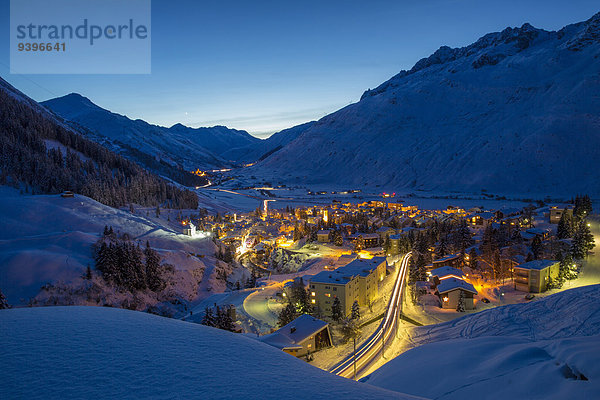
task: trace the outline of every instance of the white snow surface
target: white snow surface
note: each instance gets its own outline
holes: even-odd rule
[[[277,349],[245,336],[199,325],[128,310],[97,307],[46,307],[0,310],[0,357],[3,365],[0,371],[0,398],[55,399],[121,399],[130,398],[163,399],[169,398],[230,399],[334,398],[347,399],[405,399],[413,397],[331,375]]]
[[[365,93],[361,100],[321,119],[282,149],[243,173],[289,184],[337,184],[360,187],[364,185],[428,190],[478,193],[483,189],[496,194],[566,195],[582,192],[600,196],[600,96],[600,12],[588,21],[568,26],[557,32],[544,31],[528,25],[486,35],[470,46],[456,49],[442,47],[431,56],[420,61],[409,71],[403,71],[375,89]]]
[[[171,222],[167,222],[165,209],[161,218],[155,218],[151,209],[146,217],[146,212],[138,209],[136,214],[106,206],[91,199],[77,194],[72,198],[63,198],[59,195],[21,195],[16,189],[0,186],[0,219],[2,226],[0,233],[0,287],[11,305],[26,303],[29,298],[35,296],[43,284],[61,282],[68,283],[75,281],[84,273],[87,265],[94,265],[91,246],[98,240],[105,226],[112,226],[115,230],[128,233],[143,246],[147,240],[152,247],[158,250],[164,261],[175,266],[180,283],[177,289],[183,298],[197,297],[197,280],[204,278],[204,270],[214,266],[214,245],[210,239],[193,239],[181,233],[181,227],[175,220],[175,211],[171,217]],[[190,253],[212,255],[201,259],[190,256]],[[207,283],[210,276],[205,275]]]
[[[600,365],[597,361],[600,356],[600,285],[592,285],[561,292],[530,303],[505,306],[484,311],[442,324],[415,328],[410,339],[419,346],[397,357],[370,375],[365,381],[376,386],[437,399],[479,398],[484,399],[510,398],[545,399],[595,399],[600,391]]]

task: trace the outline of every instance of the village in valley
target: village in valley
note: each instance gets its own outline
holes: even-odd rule
[[[409,327],[439,323],[500,305],[529,302],[551,293],[575,286],[595,243],[587,216],[593,212],[589,196],[577,196],[569,203],[534,202],[522,208],[501,205],[493,210],[480,207],[463,208],[451,205],[441,209],[423,209],[391,194],[382,194],[379,199],[357,202],[333,200],[328,204],[275,207],[264,199],[255,210],[247,213],[203,214],[180,217],[184,234],[194,237],[201,235],[211,236],[217,247],[216,258],[245,272],[228,276],[227,293],[244,293],[240,296],[217,294],[204,299],[182,319],[229,330],[257,335],[258,339],[327,370],[335,369],[374,338],[382,330],[392,306],[393,292],[398,285],[401,291],[394,323]],[[395,355],[407,348],[396,328],[396,339],[383,340],[380,350],[383,355],[387,345]],[[365,374],[379,356],[370,354],[359,373]]]

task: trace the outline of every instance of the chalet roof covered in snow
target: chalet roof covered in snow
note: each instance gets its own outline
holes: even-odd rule
[[[440,279],[444,279],[445,277],[454,276],[458,277],[459,278],[464,278],[464,274],[461,270],[448,266],[442,266],[444,267],[437,268],[431,271],[431,276],[436,276]]]
[[[551,260],[534,260],[517,266],[514,268],[518,268],[532,270],[542,270],[557,263],[559,261]]]
[[[307,314],[303,314],[294,320],[273,333],[260,338],[261,341],[272,346],[282,349],[301,349],[302,347],[301,343],[313,336],[328,326],[328,323],[313,317]]]
[[[437,286],[437,290],[439,294],[447,293],[453,290],[460,289],[470,292],[476,295],[478,293],[473,285],[461,279],[452,278],[448,278],[441,281],[441,283]]]
[[[435,264],[456,259],[459,255],[457,254],[450,254],[433,261]]]

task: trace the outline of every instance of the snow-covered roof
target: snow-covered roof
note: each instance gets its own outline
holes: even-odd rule
[[[536,235],[540,235],[542,236],[550,232],[548,231],[550,230],[538,228],[530,228],[525,231],[528,233]]]
[[[451,278],[443,280],[437,287],[437,290],[439,294],[447,293],[453,290],[460,289],[470,292],[476,295],[477,292],[473,285],[461,279]]]
[[[526,240],[532,240],[536,235],[535,233],[525,232],[521,231],[520,234],[521,237]]]
[[[434,264],[443,263],[443,262],[453,260],[460,256],[458,255],[460,254],[450,254],[433,261]]]
[[[261,341],[272,346],[282,349],[301,349],[302,347],[301,343],[303,342],[327,327],[328,323],[313,317],[307,314],[303,314],[294,320],[273,333],[260,338]]]
[[[365,277],[371,274],[380,265],[386,261],[386,257],[374,257],[370,259],[356,259],[344,266],[332,271],[323,271],[317,274],[310,279],[310,283],[319,283],[340,284],[344,285],[356,276],[361,276]]]
[[[462,278],[464,277],[464,273],[460,270],[449,266],[442,266],[444,267],[437,268],[431,271],[431,276],[436,276],[441,279],[445,277],[453,275],[457,277]]]
[[[537,270],[542,270],[555,264],[559,262],[558,261],[552,260],[535,260],[516,266],[515,268],[527,269],[532,270],[530,269]]]

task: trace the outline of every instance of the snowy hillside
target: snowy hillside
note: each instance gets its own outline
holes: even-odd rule
[[[566,291],[530,303],[499,307],[435,326],[416,328],[412,333],[410,339],[417,347],[395,358],[373,373],[365,380],[372,385],[438,399],[483,398],[487,399],[508,398],[546,399],[595,398],[600,391],[600,365],[596,362],[600,354],[600,285],[592,285]]]
[[[331,375],[277,349],[250,338],[204,326],[125,310],[95,307],[47,307],[40,308],[0,310],[0,357],[3,363],[0,373],[0,397],[6,399],[21,398],[66,399],[178,398],[225,399],[274,399],[291,398],[390,399],[411,397]]]
[[[137,149],[148,157],[161,159],[171,164],[180,164],[187,170],[220,168],[233,165],[218,155],[229,149],[249,145],[261,141],[246,132],[227,128],[222,126],[194,129],[177,124],[169,128],[153,125],[141,120],[132,120],[125,116],[108,111],[96,105],[86,98],[78,94],[73,93],[68,95],[43,102],[42,105],[51,110],[64,119],[74,122],[90,131],[90,136],[95,140],[106,145],[116,151],[133,158],[141,158],[135,154]]]
[[[181,227],[175,220],[176,212],[171,215],[171,222],[167,221],[168,213],[164,210],[161,218],[156,218],[153,213],[139,210],[134,214],[106,206],[86,197],[77,195],[73,198],[63,198],[59,195],[22,195],[12,188],[0,187],[0,218],[3,228],[0,232],[0,288],[7,297],[10,304],[16,305],[26,303],[32,297],[37,295],[42,285],[61,282],[79,284],[88,264],[94,266],[91,245],[97,241],[105,226],[112,226],[115,230],[128,233],[143,245],[147,240],[160,253],[164,261],[177,266],[176,277],[179,281],[174,291],[182,298],[195,299],[198,295],[198,281],[215,279],[212,275],[216,261],[213,257],[215,250],[211,240],[190,238],[181,234]],[[190,253],[211,255],[204,258],[191,257]],[[215,281],[214,291],[224,291],[224,282],[221,288]]]
[[[513,194],[549,194],[570,195],[581,191],[600,196],[600,96],[600,13],[588,21],[568,26],[557,32],[544,31],[528,25],[486,35],[470,46],[456,49],[442,47],[431,56],[420,61],[409,71],[403,71],[377,88],[366,92],[361,100],[321,119],[290,144],[247,171],[248,175],[262,176],[275,182],[383,185],[388,188],[407,188],[429,190],[479,192],[484,189],[494,193]]]
[[[268,138],[251,144],[247,146],[232,149],[221,154],[222,157],[228,160],[232,160],[249,163],[263,159],[279,150],[302,134],[316,122],[312,121],[291,128],[285,129],[272,135]]]

